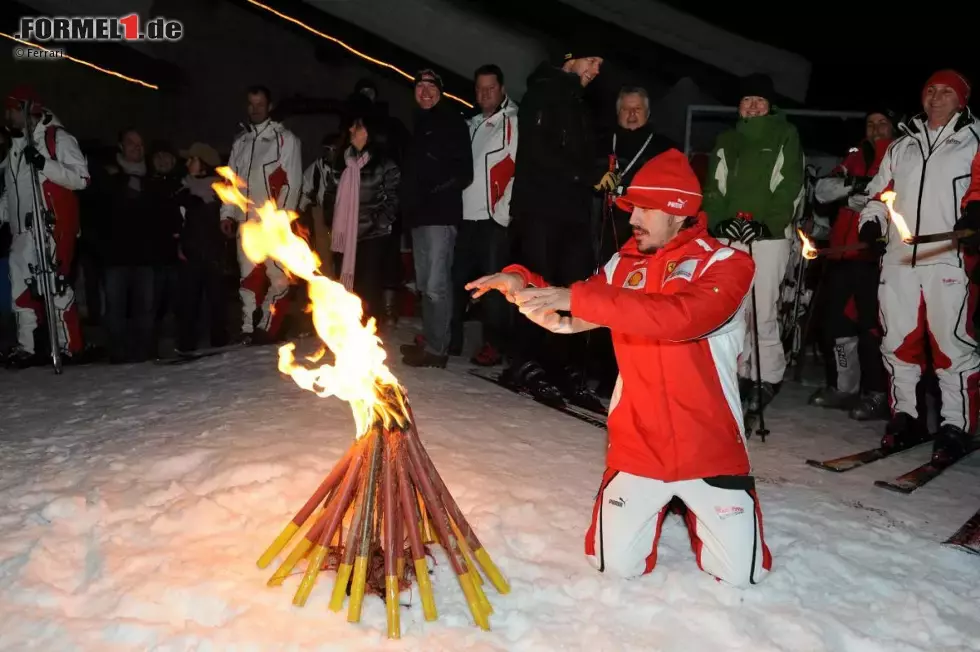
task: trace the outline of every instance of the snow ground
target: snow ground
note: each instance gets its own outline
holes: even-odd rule
[[[874,488],[872,480],[896,476],[929,457],[921,449],[840,476],[809,468],[802,460],[835,456],[874,445],[880,426],[855,425],[843,415],[805,406],[810,388],[788,384],[769,411],[770,440],[749,441],[775,567],[764,583],[745,591],[724,586],[698,570],[682,522],[672,515],[665,525],[657,571],[631,583],[597,574],[584,560],[582,538],[602,469],[605,433],[468,376],[464,359],[447,371],[404,369],[392,354],[393,370],[409,391],[424,443],[455,497],[513,588],[503,597],[486,584],[495,612],[490,633],[473,626],[459,587],[441,551],[433,582],[440,619],[426,624],[416,594],[401,614],[402,640],[386,641],[383,603],[368,596],[360,625],[327,610],[334,573],[323,573],[304,609],[290,604],[299,576],[275,590],[264,586],[273,569],[258,570],[255,561],[350,443],[354,424],[346,403],[305,393],[276,372],[275,351],[269,348],[238,351],[188,365],[68,368],[60,379],[46,368],[0,375],[0,645],[5,650],[561,650],[710,650],[877,652],[980,650],[980,564],[976,557],[938,545],[980,506],[977,455],[909,497]]]

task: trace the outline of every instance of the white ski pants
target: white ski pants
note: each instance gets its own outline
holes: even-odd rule
[[[965,269],[945,264],[912,266],[903,265],[884,265],[882,269],[878,295],[880,318],[884,332],[882,352],[889,379],[889,397],[893,414],[901,412],[916,416],[916,388],[926,364],[925,350],[930,347],[942,401],[941,415],[942,423],[956,426],[969,433],[975,432],[978,412],[978,383],[980,379],[980,361],[973,326],[974,301],[970,296],[976,291]]]
[[[756,267],[753,289],[755,297],[760,355],[759,364],[763,381],[773,384],[782,382],[786,367],[786,361],[779,326],[780,287],[786,272],[792,245],[789,239],[771,239],[752,242],[752,254]],[[752,300],[750,295],[746,302],[746,336],[742,353],[739,357],[739,377],[757,380],[753,329]],[[750,247],[740,242],[728,243],[733,248],[748,252]]]
[[[240,271],[240,287],[239,291],[243,312],[242,333],[252,333],[254,327],[273,336],[276,335],[288,311],[289,282],[286,273],[274,259],[269,258],[258,264],[252,262],[244,252],[241,241],[241,230],[239,230],[237,255]],[[259,312],[257,322],[254,320],[257,308]]]
[[[657,562],[657,546],[670,500],[676,496],[687,506],[685,520],[698,565],[704,571],[729,584],[742,587],[760,582],[771,568],[771,556],[763,537],[762,513],[751,476],[729,476],[673,482],[666,482],[608,469],[594,506],[592,522],[585,540],[586,555],[590,563],[601,572],[611,573],[630,579],[652,572]]]

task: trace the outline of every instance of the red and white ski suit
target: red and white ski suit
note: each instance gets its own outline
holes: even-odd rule
[[[887,240],[879,288],[879,311],[884,333],[882,351],[889,378],[889,396],[892,413],[916,414],[916,387],[926,363],[925,350],[929,345],[942,396],[941,419],[945,423],[973,433],[977,424],[980,365],[972,318],[976,296],[968,275],[974,262],[952,241],[911,245],[903,242],[879,194],[889,189],[897,193],[893,208],[902,215],[912,234],[926,235],[951,231],[960,215],[960,207],[970,185],[971,167],[980,145],[980,124],[967,109],[955,115],[945,127],[931,132],[921,115],[900,127],[903,134],[889,148],[867,191],[873,198],[861,212],[861,226],[873,220],[881,226]]]
[[[22,154],[28,142],[26,137],[13,138],[7,161],[4,193],[0,200],[0,222],[9,222],[12,234],[9,271],[19,347],[30,353],[35,353],[34,332],[47,316],[44,310],[43,286],[33,270],[37,267],[37,256],[32,229],[37,225],[39,209],[49,209],[54,215],[54,230],[46,233],[48,247],[54,249],[56,273],[52,279],[59,345],[62,352],[73,353],[80,351],[83,345],[78,313],[73,290],[66,280],[70,274],[79,228],[79,208],[74,191],[86,188],[90,179],[87,162],[76,141],[50,111],[43,110],[32,133],[33,145],[45,159],[44,168],[38,173],[41,195],[37,200],[41,205],[35,205],[33,168]]]
[[[229,160],[229,167],[247,184],[246,195],[253,203],[247,216],[233,204],[224,204],[221,209],[221,218],[230,218],[240,223],[259,219],[255,210],[271,199],[280,209],[297,211],[302,188],[301,144],[297,137],[280,123],[270,120],[251,126],[234,141]],[[271,258],[258,266],[246,256],[241,245],[241,230],[239,230],[238,257],[241,278],[240,291],[243,312],[242,333],[252,333],[255,327],[275,336],[288,310],[287,299],[289,287],[288,278],[284,270]],[[254,318],[257,308],[260,312],[256,324]]]
[[[763,537],[762,514],[750,472],[738,386],[737,363],[745,337],[745,303],[756,268],[749,255],[724,246],[708,235],[703,213],[698,221],[653,254],[640,253],[633,238],[608,262],[603,272],[571,287],[572,317],[610,328],[620,372],[609,409],[607,465],[585,540],[585,554],[598,570],[633,577],[652,572],[657,560],[657,543],[670,499],[678,496],[688,507],[686,522],[700,568],[729,583],[742,586],[760,581],[771,567],[771,557]],[[527,285],[546,286],[544,279],[517,265],[503,271],[520,273]]]

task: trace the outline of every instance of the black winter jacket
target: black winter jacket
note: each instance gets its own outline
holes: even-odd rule
[[[592,187],[599,179],[595,174],[596,149],[592,122],[583,99],[583,87],[578,76],[544,62],[528,77],[527,90],[520,104],[518,116],[519,137],[514,182],[511,201],[511,213],[517,221],[524,219],[543,219],[555,222],[588,224],[591,212]]]
[[[220,212],[221,202],[213,192],[209,201],[191,191],[187,185],[183,185],[174,197],[182,212],[182,227],[180,231],[179,244],[181,252],[189,263],[220,268],[223,264],[225,238],[220,229]],[[200,179],[201,184],[206,181],[210,184],[219,181],[218,176]]]
[[[391,234],[397,216],[399,201],[399,189],[401,178],[401,173],[397,165],[386,156],[382,155],[377,158],[373,158],[360,170],[360,184],[358,226],[358,241]],[[340,161],[342,167],[336,171],[336,178],[340,179],[346,166],[345,158]]]
[[[430,110],[417,110],[413,133],[403,157],[400,197],[402,213],[406,227],[437,225],[458,226],[462,220],[462,192],[473,181],[473,166],[468,127],[462,116],[447,104],[448,100],[442,100]]]
[[[139,191],[130,186],[130,175],[113,167],[102,181],[100,192],[100,201],[106,212],[101,216],[105,224],[106,241],[103,245],[103,260],[107,266],[150,265],[169,265],[177,262],[177,235],[180,229],[180,214],[174,195],[179,186],[179,180],[174,178],[152,175],[139,179]]]

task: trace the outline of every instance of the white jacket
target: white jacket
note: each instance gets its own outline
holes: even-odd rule
[[[287,210],[296,211],[300,199],[302,179],[301,145],[299,139],[279,122],[268,120],[258,125],[251,125],[234,140],[229,160],[229,166],[248,186],[244,191],[247,197],[252,200],[254,207],[248,217],[255,219],[254,209],[260,207],[270,198],[275,199],[278,207]],[[221,209],[221,218],[230,218],[242,223],[246,217],[237,206],[225,203]]]
[[[90,179],[87,161],[80,149],[76,139],[67,132],[60,121],[50,111],[44,111],[34,129],[32,138],[36,149],[46,160],[43,168],[38,174],[41,188],[43,207],[53,211],[57,220],[59,216],[72,223],[71,230],[77,230],[78,216],[77,202],[71,191],[82,190],[88,186]],[[28,140],[22,136],[12,140],[4,171],[5,179],[3,194],[0,198],[0,223],[9,222],[14,235],[27,232],[26,215],[35,212],[32,168],[22,155]]]
[[[887,206],[878,199],[882,191],[895,190],[894,210],[903,216],[911,234],[926,235],[951,231],[960,215],[961,201],[970,184],[972,163],[980,144],[980,122],[967,110],[955,115],[945,127],[930,136],[923,116],[917,116],[899,128],[905,134],[890,145],[882,161],[878,172],[866,189],[873,198],[861,212],[859,226],[876,219],[887,236],[887,249],[882,261],[883,265],[911,265],[913,246],[904,243],[889,216]],[[963,262],[959,247],[948,241],[919,244],[916,250],[916,265],[947,264],[962,267]]]
[[[505,98],[498,110],[488,118],[479,113],[468,121],[470,133],[474,171],[472,184],[463,191],[463,212],[464,220],[478,221],[492,218],[504,228],[510,224],[510,205],[518,141],[518,105],[509,98]]]
[[[302,194],[299,204],[299,210],[303,211],[311,205],[324,207],[326,193],[335,189],[339,180],[334,170],[330,165],[327,156],[322,156],[309,165],[303,174],[302,189]]]

